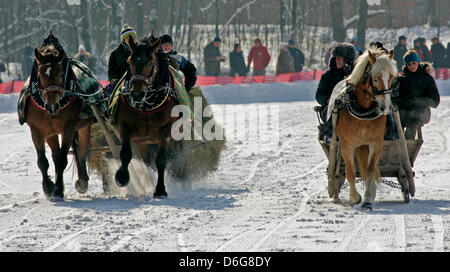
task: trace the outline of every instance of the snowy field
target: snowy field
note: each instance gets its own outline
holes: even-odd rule
[[[219,123],[226,119],[226,114],[243,107],[250,111],[267,108],[279,109],[279,131],[270,131],[256,141],[243,136],[255,129],[256,123],[251,121],[244,129],[238,129],[236,138],[228,135],[227,149],[222,154],[220,165],[216,173],[203,181],[193,181],[190,188],[169,181],[167,187],[169,198],[163,200],[104,195],[100,177],[91,175],[89,192],[80,196],[74,189],[75,177],[71,157],[65,175],[66,201],[57,203],[47,201],[42,192],[40,172],[36,164],[36,157],[28,126],[19,126],[16,113],[0,113],[0,251],[257,251],[450,251],[450,125],[450,97],[443,97],[440,106],[432,111],[432,120],[423,130],[425,142],[415,163],[416,197],[408,204],[403,204],[400,190],[379,184],[373,212],[369,213],[347,203],[341,205],[333,204],[327,195],[326,158],[317,140],[317,118],[312,109],[316,104],[311,101],[237,105],[213,104],[214,113]],[[225,124],[225,130],[229,135],[235,128]],[[348,189],[343,189],[342,198],[348,200]],[[359,183],[358,190],[362,195],[364,188]],[[49,174],[54,172],[53,163],[50,164]],[[227,90],[221,85],[212,88]],[[228,89],[238,92],[238,87]]]

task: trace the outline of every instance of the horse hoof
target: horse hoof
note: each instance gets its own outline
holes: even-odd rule
[[[362,204],[361,209],[366,211],[370,211],[368,212],[372,211],[373,207],[372,209],[372,204],[368,202],[366,202]]]
[[[128,185],[129,181],[130,178],[129,173],[127,170],[123,170],[122,166],[116,173],[115,178],[116,184],[120,187],[124,187]]]
[[[358,193],[358,199],[355,201],[354,201],[351,199],[352,204],[355,205],[360,204],[362,200],[362,198]]]
[[[153,194],[153,198],[158,199],[164,199],[168,197],[167,193],[165,192],[156,192]]]
[[[49,198],[51,202],[63,202],[64,200],[64,194],[61,192],[56,192],[54,191],[51,195],[51,197]]]
[[[79,179],[81,180],[77,180],[75,184],[75,187],[78,193],[83,194],[85,194],[88,190],[88,181],[83,179]]]
[[[43,183],[43,190],[45,195],[47,199],[50,199],[54,190],[54,183],[50,181]]]

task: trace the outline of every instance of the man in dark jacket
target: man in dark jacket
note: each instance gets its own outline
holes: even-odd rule
[[[403,127],[406,127],[405,135],[406,139],[414,139],[418,128],[429,122],[431,116],[430,107],[436,108],[440,102],[440,98],[436,83],[431,75],[432,71],[432,66],[428,63],[421,64],[419,56],[414,50],[409,50],[404,57],[404,61],[405,65],[403,69],[403,74],[395,79],[393,83],[393,103],[398,106],[401,120]]]
[[[246,67],[244,58],[242,50],[240,44],[236,44],[234,45],[234,49],[233,51],[229,53],[230,69],[230,76],[234,77],[237,73],[240,76],[246,76],[248,72],[248,68]]]
[[[118,46],[110,55],[108,63],[108,80],[112,83],[116,81],[121,79],[123,75],[127,72],[129,65],[127,62],[128,57],[132,54],[129,45],[129,39],[133,39],[136,43],[136,31],[132,28],[125,24],[122,28],[120,35],[121,35],[121,42]]]
[[[439,42],[438,38],[434,37],[431,39],[432,43],[431,50],[433,61],[433,67],[435,68],[436,72],[436,78],[439,78],[440,73],[441,69],[446,67],[446,50],[444,46]]]
[[[23,52],[24,53],[21,64],[21,77],[24,81],[25,80],[30,76],[32,69],[34,61],[33,52],[33,47],[26,45]]]
[[[347,76],[350,75],[354,67],[354,63],[356,56],[356,51],[353,45],[348,43],[339,43],[333,48],[332,55],[329,62],[329,69],[321,77],[316,93],[316,101],[321,105],[320,112],[321,119],[326,122],[327,107],[329,102],[329,99],[335,86]]]
[[[288,41],[288,45],[289,45],[288,49],[292,56],[294,60],[295,70],[295,72],[299,72],[303,70],[303,67],[305,63],[305,59],[304,55],[301,50],[295,47],[295,43],[292,39]]]
[[[402,35],[398,38],[399,40],[398,44],[394,47],[394,59],[396,62],[398,71],[402,71],[403,63],[403,57],[407,51],[407,37],[406,37]]]
[[[169,59],[169,63],[175,68],[183,73],[185,77],[185,89],[189,92],[195,84],[197,80],[196,73],[196,67],[192,63],[182,56],[177,53],[177,52],[173,50],[173,40],[171,36],[167,34],[164,34],[160,37],[161,41],[161,48],[163,52]]]
[[[421,37],[419,39],[420,43],[420,47],[422,48],[423,57],[423,61],[425,62],[429,62],[431,63],[433,61],[430,50],[426,44],[426,39]]]
[[[224,62],[226,58],[220,53],[220,49],[219,48],[221,44],[221,40],[219,37],[215,37],[213,41],[208,44],[204,49],[204,54],[205,72],[207,76],[219,76],[220,74],[220,62]]]

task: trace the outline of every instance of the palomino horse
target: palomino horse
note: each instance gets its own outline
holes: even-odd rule
[[[369,119],[357,118],[353,115],[345,108],[339,110],[336,128],[336,134],[339,138],[341,151],[345,163],[346,173],[346,177],[350,186],[350,201],[355,204],[361,203],[361,197],[358,193],[355,186],[355,178],[356,174],[355,169],[354,154],[358,160],[360,175],[365,182],[366,189],[363,201],[362,208],[371,210],[376,193],[376,182],[380,177],[378,166],[378,161],[382,152],[383,140],[385,133],[387,116],[391,110],[391,82],[397,74],[396,64],[393,61],[393,50],[388,55],[379,49],[369,49],[362,55],[358,59],[355,67],[351,75],[345,80],[348,86],[351,86],[354,91],[356,104],[363,110],[367,111],[375,107],[379,110],[377,117]],[[340,201],[338,195],[334,195],[335,200]]]
[[[39,50],[35,49],[35,55],[37,78],[36,82],[29,80],[31,95],[27,98],[26,109],[26,122],[30,128],[33,142],[37,152],[38,159],[37,163],[43,177],[43,190],[47,198],[56,201],[64,199],[64,191],[63,174],[68,162],[67,157],[70,148],[73,144],[78,174],[78,179],[74,186],[79,193],[87,192],[89,179],[86,167],[86,160],[90,135],[90,127],[95,119],[91,118],[80,119],[80,114],[83,107],[83,100],[73,92],[77,85],[76,80],[68,74],[73,74],[65,53],[60,46],[52,43],[45,43]],[[49,166],[45,153],[45,141],[50,146],[56,174],[56,180],[54,184],[47,173]],[[58,135],[62,135],[62,141],[60,147]],[[45,41],[55,39],[52,34]],[[70,77],[72,82],[68,83]]]
[[[128,60],[131,72],[131,79],[128,87],[122,90],[118,99],[117,120],[114,125],[118,131],[122,144],[122,148],[120,154],[121,166],[116,173],[115,177],[117,186],[125,187],[129,182],[130,177],[128,167],[132,157],[131,141],[135,143],[139,151],[144,162],[147,166],[151,165],[152,159],[152,145],[157,145],[156,158],[156,165],[158,174],[158,178],[154,196],[158,198],[167,197],[164,181],[164,174],[167,162],[167,151],[172,139],[171,134],[172,125],[178,118],[171,117],[172,108],[176,105],[174,98],[167,87],[160,85],[162,75],[164,72],[169,73],[168,68],[163,66],[156,53],[161,44],[159,39],[153,44],[146,38],[142,43],[136,44],[130,39],[131,54]],[[163,99],[156,99],[159,97]]]

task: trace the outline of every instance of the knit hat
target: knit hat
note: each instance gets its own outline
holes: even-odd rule
[[[420,63],[421,62],[420,59],[419,55],[415,53],[411,53],[413,54],[405,54],[404,58],[403,58],[405,65],[406,65],[411,62],[416,62]]]
[[[401,35],[398,39],[399,41],[403,40],[407,40],[407,37],[403,35]]]
[[[137,34],[136,31],[131,27],[126,24],[125,25],[124,24],[120,33],[120,37],[121,41],[123,41],[129,36],[135,36],[136,38]]]
[[[288,42],[289,45],[295,45],[295,43],[293,39],[290,39]]]
[[[86,50],[84,46],[82,45],[80,45],[78,51],[78,52],[85,51],[86,53]]]
[[[173,45],[173,41],[172,37],[168,34],[164,34],[160,37],[161,41],[161,45],[167,43],[169,43]]]
[[[214,42],[221,42],[222,41],[220,37],[215,37],[213,41]]]

